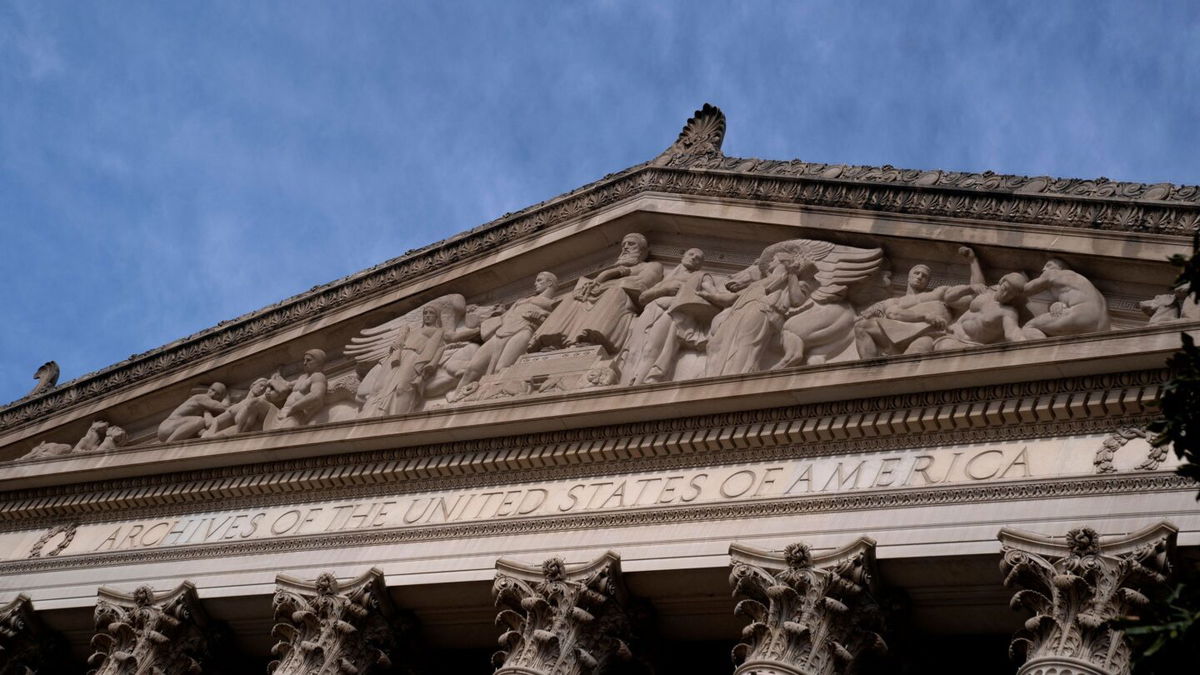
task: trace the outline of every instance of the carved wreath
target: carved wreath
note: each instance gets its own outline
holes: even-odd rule
[[[54,537],[59,534],[65,534],[63,540],[52,550],[46,553],[46,557],[55,557],[68,547],[75,537],[79,523],[70,523],[56,526],[50,529],[34,544],[28,557],[29,559],[41,557],[43,547]]]

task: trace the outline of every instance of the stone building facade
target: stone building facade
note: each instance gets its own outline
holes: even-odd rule
[[[584,187],[63,385],[47,363],[35,391],[0,412],[0,673],[383,673],[723,673],[787,675],[860,672],[1127,673],[1129,645],[1109,621],[1155,600],[1177,567],[1194,563],[1200,544],[1195,488],[1173,474],[1174,456],[1149,444],[1145,430],[1181,332],[1200,329],[1200,310],[1172,288],[1171,254],[1187,253],[1200,220],[1200,188],[748,159],[723,155],[724,115],[706,104],[662,155]]]

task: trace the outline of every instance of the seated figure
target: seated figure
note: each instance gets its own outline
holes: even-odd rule
[[[1034,317],[1022,326],[1027,338],[1034,339],[1057,336],[1072,335],[1109,330],[1110,324],[1105,298],[1087,278],[1071,269],[1059,258],[1051,258],[1045,263],[1042,274],[1027,283],[1024,293],[1028,296],[1048,289],[1053,300],[1048,312]]]
[[[878,302],[864,310],[855,326],[855,341],[860,358],[872,358],[884,355],[928,352],[932,347],[933,339],[941,336],[952,320],[952,312],[946,301],[947,291],[952,287],[940,287],[930,290],[930,267],[919,264],[909,270],[905,295]]]
[[[639,310],[636,300],[641,293],[660,281],[664,275],[661,263],[647,261],[649,251],[646,237],[637,233],[630,233],[623,238],[621,252],[615,265],[600,272],[593,278],[583,277],[579,279],[573,292],[562,300],[533,335],[529,351],[553,350],[582,344],[599,345],[610,355],[618,354],[625,344],[631,322]]]
[[[718,292],[711,275],[699,270],[704,261],[704,253],[696,247],[685,252],[679,265],[661,281],[640,294],[638,301],[646,308],[633,323],[633,332],[623,367],[625,384],[666,381],[671,378],[680,346],[702,351],[707,342],[707,325],[719,308],[697,295],[700,290],[711,293]]]

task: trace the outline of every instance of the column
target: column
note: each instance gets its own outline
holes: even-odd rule
[[[1009,655],[1024,662],[1018,675],[1125,675],[1130,672],[1131,650],[1123,632],[1110,624],[1114,619],[1133,614],[1149,603],[1148,595],[1163,585],[1170,572],[1169,560],[1175,545],[1176,527],[1162,522],[1127,537],[1110,539],[1101,546],[1100,538],[1093,529],[1082,527],[1070,530],[1064,540],[1005,528],[998,534],[1002,545],[1001,569],[1005,574],[1004,585],[1017,590],[1009,604],[1015,609],[1027,609],[1032,615],[1012,640]]]
[[[36,617],[30,599],[21,593],[16,599],[0,607],[0,675],[6,674],[35,675],[68,672],[71,667],[67,664],[68,646],[62,636],[46,628]]]
[[[804,543],[788,545],[781,554],[737,545],[730,546],[732,569],[730,579],[734,597],[744,598],[736,605],[735,613],[748,619],[749,623],[742,633],[743,642],[734,647],[735,675],[830,675],[851,672],[862,655],[869,651],[886,651],[886,646],[880,634],[883,627],[882,614],[874,598],[875,580],[875,541],[862,538],[834,552],[814,556]]]
[[[528,565],[502,559],[496,562],[497,573],[493,588],[496,605],[502,607],[495,621],[506,629],[499,639],[501,650],[492,657],[498,675],[580,675],[605,672],[613,662],[634,660],[629,596],[622,581],[619,555],[609,552],[594,560],[580,565],[568,565],[560,558],[551,558],[539,565]]]
[[[131,595],[103,587],[99,589],[95,612],[96,632],[91,643],[96,650],[87,661],[97,675],[121,675],[137,673],[198,673],[223,671],[218,664],[225,656],[218,647],[225,638],[222,629],[208,618],[197,597],[194,585],[186,581],[172,591],[157,594],[150,586],[140,586]]]
[[[395,608],[387,591],[382,571],[374,568],[351,581],[341,582],[331,573],[323,573],[311,582],[281,574],[277,576],[274,600],[276,623],[272,633],[279,641],[271,650],[278,659],[269,665],[269,672],[279,675],[343,675],[350,672],[365,675],[386,670],[402,656],[400,646],[413,621]]]

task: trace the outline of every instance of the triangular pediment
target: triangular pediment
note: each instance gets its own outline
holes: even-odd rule
[[[1195,307],[1168,293],[1176,272],[1166,258],[1187,251],[1200,216],[1198,188],[738,159],[721,154],[725,119],[708,105],[689,120],[679,139],[657,158],[541,204],[8,406],[0,414],[0,453],[11,481],[122,463],[121,456],[133,464],[167,460],[185,468],[221,455],[223,464],[326,453],[332,442],[342,451],[676,416],[680,405],[716,411],[1015,381],[1155,368],[1176,344],[1179,325],[1196,320]]]

